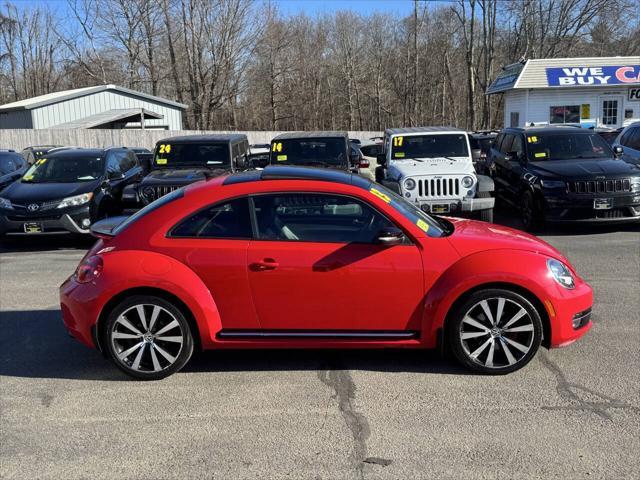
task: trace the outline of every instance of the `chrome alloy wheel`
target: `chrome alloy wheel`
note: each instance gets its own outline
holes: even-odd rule
[[[185,338],[185,333],[180,323],[172,313],[162,306],[151,304],[139,304],[130,307],[121,313],[113,323],[109,333],[112,349],[115,354],[115,360],[121,363],[125,368],[139,372],[159,372],[172,366],[180,356]]]
[[[516,365],[526,357],[534,344],[535,330],[533,321],[526,308],[513,300],[502,297],[490,297],[482,300],[473,305],[465,314],[460,324],[459,332],[462,348],[472,362],[489,369],[496,369]]]

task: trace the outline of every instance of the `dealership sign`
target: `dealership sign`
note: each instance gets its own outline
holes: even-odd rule
[[[640,65],[628,65],[626,66],[575,67],[546,68],[548,86],[587,86],[610,85],[619,85],[640,83]]]

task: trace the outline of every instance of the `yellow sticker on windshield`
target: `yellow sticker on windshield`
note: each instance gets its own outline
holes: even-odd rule
[[[403,158],[405,157],[405,153],[403,152],[395,152],[394,155],[394,157],[399,158]]]
[[[282,143],[280,142],[274,142],[272,145],[272,152],[281,152],[282,150]]]
[[[371,193],[381,199],[386,203],[390,203],[391,202],[391,198],[382,192],[375,188],[371,188],[370,191]]]
[[[538,140],[537,136],[528,136],[527,139],[528,143],[538,143]]]
[[[167,164],[167,159],[165,158],[160,158],[156,159],[156,164],[161,165],[163,165]]]
[[[277,161],[286,161],[287,159],[287,155],[277,155]]]
[[[403,137],[401,136],[397,136],[393,138],[393,146],[395,146],[399,147],[403,145]]]
[[[169,144],[161,144],[159,147],[159,153],[170,153],[171,149],[171,145]]]
[[[29,175],[25,175],[23,178],[24,180],[29,181],[33,179],[33,175],[31,174]]]
[[[420,219],[418,219],[416,223],[416,224],[419,228],[425,232],[427,232],[429,228],[429,226],[424,220]]]
[[[534,156],[536,158],[545,158],[547,156],[546,152],[537,152],[539,153],[535,153]]]
[[[39,160],[36,163],[36,165],[40,165],[44,164],[47,160],[46,158],[43,158]]]

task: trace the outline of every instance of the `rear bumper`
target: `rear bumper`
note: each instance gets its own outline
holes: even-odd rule
[[[89,206],[86,205],[79,208],[62,213],[58,213],[54,211],[47,212],[47,215],[27,215],[10,211],[4,210],[0,213],[0,235],[27,235],[31,236],[57,234],[90,234],[89,228],[83,228],[82,224],[83,220],[90,220]],[[42,232],[32,233],[26,233],[24,227],[25,223],[36,223],[42,225]]]
[[[87,346],[93,348],[98,348],[94,338],[94,326],[95,326],[102,307],[96,300],[90,290],[91,283],[86,285],[76,282],[72,275],[60,287],[60,300],[63,322],[69,334]]]

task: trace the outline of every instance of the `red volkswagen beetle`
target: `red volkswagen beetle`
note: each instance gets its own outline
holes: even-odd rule
[[[60,289],[64,323],[72,335],[85,344],[99,349],[127,374],[142,379],[161,379],[183,368],[195,349],[254,348],[432,348],[446,345],[463,365],[482,373],[501,374],[519,369],[530,361],[541,344],[547,347],[565,346],[585,334],[591,326],[592,290],[558,251],[537,238],[516,230],[476,221],[431,217],[388,190],[357,175],[325,169],[277,166],[200,182],[168,194],[128,218],[111,218],[95,224],[92,232],[100,239]]]

